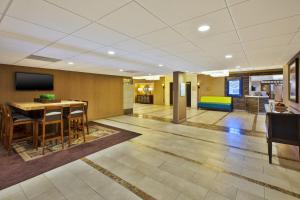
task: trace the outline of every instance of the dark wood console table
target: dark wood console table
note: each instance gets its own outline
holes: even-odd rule
[[[299,148],[299,157],[300,155],[300,114],[286,113],[281,113],[267,112],[266,117],[267,136],[268,148],[269,162],[271,165],[272,161],[272,142],[280,143],[298,146]]]
[[[147,104],[153,104],[153,95],[137,95],[135,101],[136,103]]]

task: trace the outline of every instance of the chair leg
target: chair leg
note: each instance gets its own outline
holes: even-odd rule
[[[70,148],[71,144],[71,121],[72,120],[68,119],[68,145]]]
[[[81,122],[83,122],[81,124],[82,128],[82,132],[84,141],[85,144],[86,141],[84,127],[84,120],[83,118]]]
[[[38,122],[35,122],[35,149],[38,150],[38,146],[39,136],[39,126]]]
[[[89,130],[88,121],[88,117],[86,112],[85,117],[85,122],[87,130],[87,134],[89,135]]]
[[[45,130],[45,124],[43,124],[42,127],[42,153],[44,156],[45,144],[45,133],[46,135]]]
[[[12,124],[9,131],[8,144],[7,143],[8,147],[7,145],[8,149],[8,153],[10,153],[12,148],[12,143],[14,130],[14,126]]]
[[[62,149],[64,149],[64,133],[63,129],[64,131],[63,125],[63,121],[61,121],[60,126],[61,140],[62,145]]]
[[[269,159],[269,163],[272,164],[272,142],[270,141],[268,141],[268,151]]]

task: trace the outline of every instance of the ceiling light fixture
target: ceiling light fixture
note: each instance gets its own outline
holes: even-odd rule
[[[230,54],[226,55],[225,56],[226,59],[230,59],[234,56]]]
[[[158,64],[159,67],[163,67],[165,65],[161,64]]]
[[[68,62],[69,65],[74,65],[74,62],[70,62],[72,61]]]
[[[121,69],[118,71],[122,72],[125,70]]]
[[[115,52],[113,51],[108,51],[107,53],[110,55],[115,55]]]
[[[240,69],[241,67],[240,66],[236,66],[236,69]]]
[[[150,73],[147,75],[152,76],[152,74]]]
[[[203,26],[198,27],[198,31],[201,32],[205,32],[209,30],[210,30],[210,26],[206,25],[201,25]]]

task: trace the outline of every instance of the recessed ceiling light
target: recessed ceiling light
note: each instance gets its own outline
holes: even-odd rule
[[[187,70],[184,72],[188,73],[190,71]]]
[[[118,71],[122,72],[125,70],[121,69]]]
[[[236,66],[236,69],[240,69],[241,67],[240,66]]]
[[[68,62],[69,65],[74,65],[74,62]]]
[[[226,57],[224,58],[229,59],[233,57],[234,56],[230,54],[224,56]]]
[[[158,64],[159,67],[163,67],[165,65],[161,64]]]
[[[198,27],[198,31],[202,32],[206,32],[206,31],[210,30],[210,26],[206,25],[201,25],[203,26]]]
[[[113,51],[108,51],[107,53],[110,55],[115,55],[115,52]]]
[[[151,76],[153,74],[150,73],[147,75]]]

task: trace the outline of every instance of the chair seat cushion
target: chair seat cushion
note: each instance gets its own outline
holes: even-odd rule
[[[77,111],[73,111],[69,114],[73,115],[75,114],[79,114],[83,113],[83,110],[75,110]]]
[[[24,115],[18,114],[17,115],[13,115],[13,121],[16,122],[33,121],[31,120],[33,119]]]
[[[46,113],[46,116],[61,115],[61,112],[56,111],[52,112]]]

